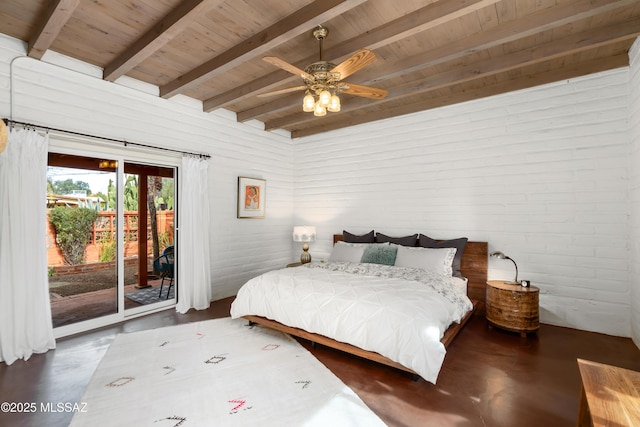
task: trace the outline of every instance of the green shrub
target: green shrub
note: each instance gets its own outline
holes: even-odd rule
[[[100,241],[100,253],[99,262],[107,262],[115,260],[116,256],[116,251],[117,247],[116,242],[112,237],[112,232],[103,232],[102,237]]]
[[[85,208],[54,207],[50,212],[50,220],[56,232],[56,243],[62,252],[65,263],[71,265],[84,264],[86,246],[89,242],[91,237],[91,231],[93,224],[99,215],[97,211]]]

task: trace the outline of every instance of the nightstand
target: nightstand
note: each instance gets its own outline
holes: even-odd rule
[[[300,262],[293,262],[295,263],[291,263],[286,266],[288,268],[293,267],[297,267],[302,265],[302,263]]]
[[[514,332],[519,332],[523,338],[528,333],[536,332],[539,328],[539,288],[534,286],[524,287],[518,284],[511,284],[501,281],[488,281],[486,289],[486,318],[490,325]]]

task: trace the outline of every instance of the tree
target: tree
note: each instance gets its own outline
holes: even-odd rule
[[[162,188],[159,197],[157,197],[155,201],[158,208],[162,204],[166,204],[166,210],[174,210],[174,185],[173,178],[162,178]]]
[[[157,214],[155,201],[162,188],[162,179],[158,176],[148,176],[147,191],[147,205],[150,221],[152,238],[153,254],[154,260],[160,256],[159,249],[158,227],[157,222]]]
[[[47,194],[54,194],[54,188],[52,180],[49,177],[47,180]]]
[[[138,183],[136,175],[127,175],[124,187],[124,209],[127,211],[138,211]]]
[[[67,194],[71,194],[75,190],[80,190],[85,192],[87,196],[91,194],[90,186],[87,182],[81,181],[74,181],[70,178],[63,181],[54,181],[52,184],[54,194],[63,195]]]
[[[108,211],[111,210],[116,210],[117,206],[117,201],[116,188],[114,184],[113,180],[109,179],[107,190],[107,194],[106,195],[101,192],[94,194],[101,199],[106,202],[106,206],[104,210]]]

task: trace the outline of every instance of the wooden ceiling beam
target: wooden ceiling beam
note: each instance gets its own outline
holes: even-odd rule
[[[130,71],[181,33],[203,14],[220,4],[224,0],[188,0],[182,2],[161,20],[157,23],[113,61],[104,68],[103,80],[113,81]]]
[[[581,0],[569,4],[565,4],[541,10],[519,19],[510,21],[490,29],[405,59],[376,69],[365,69],[357,76],[367,82],[373,84],[379,81],[401,76],[430,67],[464,57],[477,52],[495,47],[546,31],[615,10],[633,3],[638,0]]]
[[[464,66],[457,66],[453,62],[449,71],[429,77],[406,83],[395,87],[388,97],[383,100],[373,101],[369,99],[353,98],[348,103],[344,103],[341,113],[388,103],[419,94],[425,94],[439,90],[443,88],[502,73],[539,63],[620,42],[626,40],[634,39],[640,35],[640,21],[633,19],[626,21],[568,36],[561,39],[502,56],[498,58],[491,58]],[[265,122],[265,130],[290,127],[313,121],[315,117],[311,114],[297,111],[295,114]]]
[[[28,43],[27,55],[36,59],[41,59],[44,54],[50,47],[79,4],[79,0],[58,0],[51,1],[46,14],[40,22],[35,33]]]
[[[529,36],[620,8],[630,4],[637,0],[581,0],[576,2],[541,10],[520,19],[514,20],[490,29],[405,59],[379,67],[373,67],[361,71],[358,75],[358,82],[375,85],[383,80],[401,76],[433,66],[464,57],[479,51],[488,49]],[[274,101],[271,105],[272,111],[279,111],[290,107],[295,101],[293,97],[286,97],[279,101]],[[260,117],[252,115],[257,113],[264,114],[264,110],[257,108],[250,111],[246,111],[239,113],[238,117],[243,121]]]
[[[388,79],[401,76],[433,66],[465,57],[476,52],[494,47],[583,19],[626,6],[636,0],[619,0],[614,2],[607,0],[583,0],[578,2],[545,9],[517,20],[512,21],[481,33],[470,36],[411,57],[404,60],[389,64],[385,67],[374,67],[360,72],[357,77],[366,84],[375,84]],[[277,102],[271,103],[272,111],[281,111],[296,103],[296,99],[291,95]],[[238,113],[238,118],[243,120],[260,119],[253,114],[259,113],[263,115],[270,112],[258,108]],[[291,125],[286,117],[265,123],[265,128],[270,129]],[[395,87],[390,95],[383,101],[367,101],[368,106],[390,101],[397,91]],[[302,123],[303,117],[297,113],[288,117],[296,123]],[[365,102],[359,101],[354,106],[362,106]]]
[[[363,48],[374,49],[384,46],[426,30],[446,23],[496,3],[501,0],[441,0],[371,30],[324,51],[323,56],[338,61],[343,57]],[[271,89],[286,82],[293,82],[300,79],[282,71],[276,71],[251,82],[205,100],[203,104],[204,111],[209,112],[218,108],[222,108],[232,103]],[[301,61],[298,65],[303,68],[310,63],[317,61],[315,53]]]
[[[257,33],[253,36],[183,75],[160,87],[160,97],[168,98],[217,75],[230,70],[243,63],[258,56],[306,31],[310,31],[321,22],[327,21],[365,2],[367,0],[315,0],[314,2],[302,8],[266,29]]]
[[[428,98],[422,101],[407,104],[391,109],[370,108],[358,110],[356,115],[346,116],[332,120],[322,120],[317,126],[291,130],[292,139],[310,136],[329,131],[417,112],[482,98],[498,94],[514,91],[603,71],[628,65],[628,57],[625,53],[609,57],[605,61],[601,58],[575,64],[571,66],[539,73],[529,78],[519,78],[484,87],[461,91],[451,95],[435,98]]]

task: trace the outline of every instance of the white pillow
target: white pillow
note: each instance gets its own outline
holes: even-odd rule
[[[366,247],[373,244],[367,243],[349,243],[341,241],[337,241],[333,248],[329,258],[329,262],[347,262],[360,263],[361,260]],[[388,245],[388,243],[383,243],[382,245]]]
[[[404,267],[420,268],[426,270],[449,276],[452,276],[452,264],[456,252],[456,248],[431,248],[413,247],[399,246],[395,262],[395,266]]]

